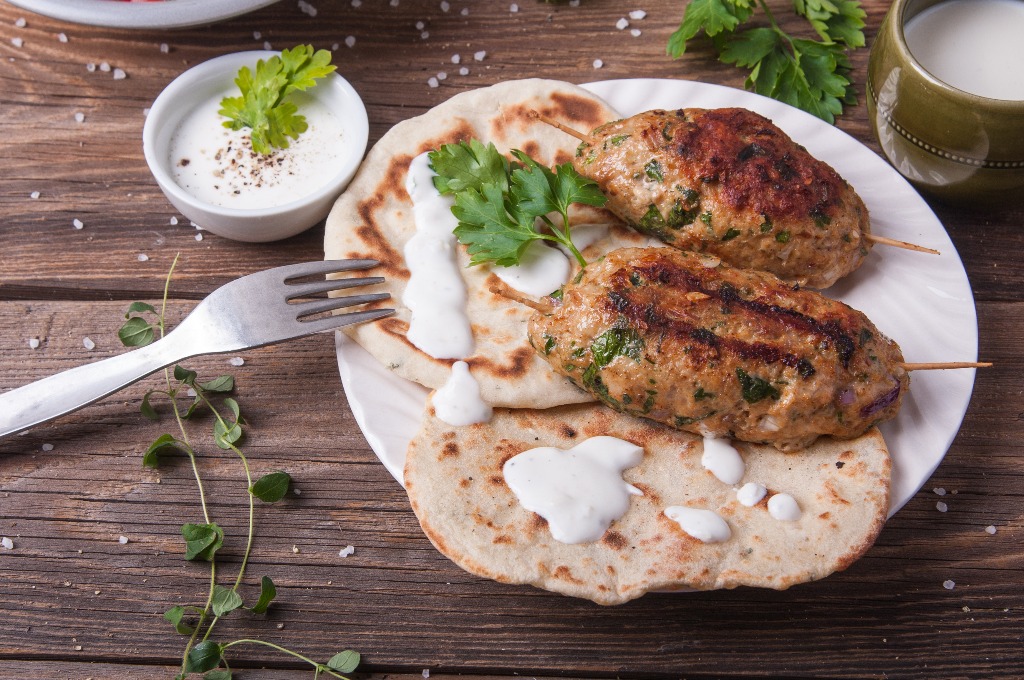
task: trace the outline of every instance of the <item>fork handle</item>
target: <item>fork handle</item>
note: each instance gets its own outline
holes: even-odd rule
[[[176,351],[169,334],[165,338],[147,346],[102,360],[73,368],[9,391],[0,395],[0,438],[16,433],[74,411],[104,398],[160,369],[186,358]]]

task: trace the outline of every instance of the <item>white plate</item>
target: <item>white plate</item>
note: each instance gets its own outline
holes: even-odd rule
[[[120,0],[8,0],[9,3],[39,14],[74,23],[117,28],[177,28],[207,24],[241,15],[273,3],[279,0],[160,0],[149,2],[127,2]]]
[[[844,132],[804,112],[774,100],[732,88],[690,81],[638,79],[591,83],[585,86],[626,116],[652,109],[744,107],[765,115],[818,158],[826,161],[854,186],[869,208],[874,233],[938,249],[938,256],[877,245],[861,267],[827,292],[866,313],[877,326],[900,345],[908,362],[975,360],[977,355],[977,321],[972,293],[962,264],[943,226],[914,189],[884,160]],[[890,515],[904,505],[930,477],[954,439],[967,408],[974,382],[974,369],[916,372],[897,418],[880,426],[893,458]],[[406,448],[418,429],[428,390],[395,376],[354,343],[339,333],[337,353],[342,381],[353,412],[372,449],[395,478],[401,482]]]

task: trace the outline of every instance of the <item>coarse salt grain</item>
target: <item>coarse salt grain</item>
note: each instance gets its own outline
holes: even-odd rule
[[[169,45],[166,43],[160,43],[159,48],[160,52],[165,54],[169,53]]]
[[[84,228],[84,224],[80,219],[76,218],[72,221],[72,223],[73,227],[78,230],[80,230]]]
[[[118,540],[119,544],[124,545],[128,543],[129,539],[125,536],[121,535]]]
[[[943,496],[947,493],[946,489],[939,487],[933,489],[933,491],[936,495]]]
[[[454,54],[451,58],[451,63],[457,65],[461,62],[461,56],[458,54]]]
[[[593,62],[593,68],[598,69],[602,68],[604,64],[603,60],[599,59],[595,59]]]
[[[416,30],[422,31],[425,27],[425,23],[422,21],[418,21],[415,25]]]
[[[464,16],[468,16],[469,14],[469,7],[465,7],[460,11],[460,15]]]
[[[150,259],[148,255],[144,253],[139,253],[141,254],[138,254],[137,258],[139,262],[145,262],[149,260]]]
[[[436,76],[439,81],[443,81],[447,79],[447,73],[443,71],[442,72],[438,72],[437,76]]]
[[[169,218],[169,224],[172,225],[176,225],[180,222],[176,216],[173,216]]]
[[[434,88],[440,87],[439,86],[439,82],[437,78],[432,76],[427,80],[429,87]]]
[[[294,545],[293,544],[292,549],[293,554],[297,554],[300,553],[300,549],[296,546]]]
[[[86,70],[89,72],[95,72],[97,67],[95,63],[86,63]]]
[[[124,70],[116,67],[113,71],[113,80],[123,80],[127,78],[127,74]]]
[[[952,580],[945,580],[942,585],[945,589],[950,590],[954,589],[956,583]]]
[[[487,52],[485,50],[481,50],[474,53],[474,60],[479,62],[484,60],[487,56]]]
[[[196,233],[195,236],[195,240],[198,241],[202,241],[203,239],[203,234],[201,233]]]
[[[19,28],[23,28],[27,26],[27,20],[23,17],[19,17],[15,22],[15,26]]]
[[[997,530],[995,526],[994,525],[990,525],[985,528],[985,532],[991,535],[995,534]]]
[[[629,27],[629,21],[625,18],[620,18],[615,25],[618,30],[623,30]]]
[[[634,37],[639,37],[642,33],[643,32],[639,29],[634,28],[630,30],[630,34]]]
[[[467,67],[461,67],[459,70],[459,74],[463,76],[468,75],[470,71]]]
[[[148,117],[148,116],[150,113],[151,109],[148,107],[147,107],[143,109],[143,113],[144,117]]]
[[[262,33],[259,31],[254,31],[253,34],[253,39],[258,41],[262,39]]]
[[[571,7],[578,7],[580,4],[580,0],[570,0],[569,5]]]
[[[332,43],[331,50],[332,52],[337,51],[340,47],[340,43]]]
[[[949,509],[948,508],[947,504],[941,501],[940,501],[936,503],[936,509],[940,512],[945,512]]]
[[[269,51],[273,49],[271,43],[268,41],[264,41],[263,45],[263,49]]]
[[[347,47],[352,48],[356,43],[356,39],[355,37],[350,35],[345,38],[344,42]]]
[[[423,31],[420,35],[421,39],[426,40],[429,38],[429,31]]]
[[[101,62],[99,65],[99,70],[102,72],[110,72],[112,69],[111,65],[107,62]]]
[[[75,112],[74,117],[75,121],[79,123],[83,123],[85,120],[85,114],[82,112]]]
[[[423,669],[422,674],[422,678],[426,679],[430,677],[430,670],[428,669]]]
[[[355,550],[354,546],[348,544],[346,547],[339,551],[339,556],[344,558],[354,554]]]
[[[350,5],[354,8],[358,8],[362,6],[362,0],[352,0]]]
[[[634,10],[629,13],[629,18],[635,20],[643,20],[647,15],[646,11],[642,10]]]
[[[91,340],[88,336],[84,337],[82,342],[84,347],[88,350],[93,350],[96,346],[95,342]]]
[[[57,34],[57,38],[59,42],[64,43],[68,43],[69,41],[68,37],[64,32]]]
[[[392,7],[396,7],[400,5],[399,0],[390,0],[389,5]]]
[[[447,13],[450,9],[450,3],[445,0],[441,0],[443,1],[440,4],[440,8],[443,12]]]
[[[37,349],[40,345],[40,339],[33,337],[28,340],[28,346],[32,349]]]
[[[33,199],[38,199],[41,195],[39,191],[34,191],[30,193],[30,198]]]
[[[242,357],[232,357],[229,361],[230,365],[237,367],[244,365],[245,361]]]
[[[14,548],[13,542],[10,538],[5,536],[0,541],[0,545],[5,549],[10,550]]]
[[[509,8],[510,13],[516,13],[520,10],[518,4],[512,3]]]
[[[54,449],[54,445],[50,443],[45,443],[41,445],[41,450],[45,452],[49,452],[53,450]]]
[[[23,46],[24,42],[22,38],[18,37],[15,37],[11,39],[11,41],[12,45],[18,48],[24,47]]]

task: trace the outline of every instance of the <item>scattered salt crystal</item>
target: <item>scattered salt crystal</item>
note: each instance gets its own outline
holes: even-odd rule
[[[122,535],[120,535],[118,540],[119,544],[123,545],[128,544],[129,540],[126,536]]]
[[[620,18],[615,25],[618,30],[623,30],[629,26],[629,21],[625,18]]]
[[[253,35],[254,40],[258,40],[257,41],[262,39],[262,33],[259,31],[255,31],[254,30]]]
[[[429,31],[422,31],[420,35],[421,39],[426,40],[429,38]]]
[[[110,72],[112,69],[111,65],[107,62],[101,62],[99,65],[99,70],[102,72]]]
[[[950,590],[954,589],[955,586],[955,582],[951,580],[945,580],[942,585],[945,589]]]
[[[169,220],[169,224],[172,225],[176,225],[180,222],[176,216],[172,216]]]
[[[149,116],[151,110],[150,107],[147,107],[143,109],[143,113],[144,117],[148,117],[148,114]]]
[[[282,630],[285,628],[285,624],[283,622],[279,622],[276,626],[278,630]]]
[[[18,48],[22,47],[24,43],[23,39],[19,37],[15,37],[11,39],[11,41],[12,45]]]
[[[273,49],[271,43],[268,41],[264,41],[263,45],[263,49],[269,51]]]
[[[395,7],[399,6],[399,0],[390,0],[389,4],[391,7]]]
[[[571,7],[578,7],[580,4],[580,0],[570,0],[569,5]]]
[[[634,10],[629,13],[629,18],[633,20],[643,20],[647,15],[646,11],[642,10]]]
[[[941,501],[940,501],[936,503],[936,509],[940,512],[945,512],[949,509],[948,508],[947,504]]]
[[[425,23],[422,21],[417,21],[415,25],[416,30],[422,31],[425,27]]]
[[[440,4],[440,8],[443,12],[447,13],[450,9],[450,3],[445,0],[441,0],[443,1]]]
[[[990,525],[985,528],[985,532],[991,535],[994,535],[997,531],[995,526],[994,525]]]
[[[149,260],[149,256],[144,253],[140,253],[137,257],[138,261],[141,262],[145,262]]]
[[[475,61],[482,61],[486,58],[487,54],[486,50],[482,50],[474,53],[474,57]]]
[[[72,224],[75,229],[80,230],[84,228],[84,224],[80,219],[76,218],[75,218],[72,223]]]
[[[100,595],[101,594],[101,590],[94,590],[94,594],[96,595]]]
[[[469,7],[465,7],[460,11],[460,15],[464,16],[468,16],[469,14]]]
[[[122,80],[126,79],[127,75],[124,70],[116,67],[113,71],[113,80]]]
[[[602,60],[600,59],[595,59],[593,62],[593,68],[598,69],[602,68],[604,64]]]
[[[331,51],[337,51],[340,47],[340,43],[332,43]]]
[[[83,123],[85,120],[85,114],[82,112],[76,112],[74,115],[74,119],[79,123]]]
[[[41,450],[45,452],[49,452],[53,450],[54,449],[54,445],[50,443],[45,443],[41,445]]]
[[[300,550],[297,546],[293,545],[292,548],[292,549],[293,554],[297,554],[301,551]]]
[[[315,7],[309,3],[303,0],[299,0],[298,4],[299,10],[311,17],[315,17],[317,15],[317,11]]]
[[[351,48],[355,45],[356,41],[355,36],[350,35],[345,38],[344,42],[347,47]]]
[[[189,388],[187,391],[187,396],[192,397],[194,397],[193,398],[197,396],[197,391],[193,388]]]
[[[32,199],[38,199],[41,195],[39,191],[35,191],[31,192],[30,197]]]
[[[169,45],[166,43],[160,43],[159,48],[160,52],[165,54],[170,52],[169,51]]]
[[[58,41],[62,43],[67,43],[69,42],[68,37],[65,33],[61,32],[57,36]]]
[[[33,337],[28,340],[28,346],[32,349],[37,349],[40,345],[40,339]]]
[[[519,11],[519,7],[517,3],[512,3],[509,8],[510,13],[516,13]]]
[[[451,63],[456,65],[460,63],[461,61],[461,56],[458,54],[453,54],[451,58]]]
[[[339,551],[339,556],[344,558],[354,554],[355,550],[354,546],[348,544],[346,547]]]
[[[630,34],[634,37],[639,37],[642,33],[643,32],[639,29],[634,28],[630,30]]]
[[[23,17],[19,17],[15,22],[15,26],[19,28],[23,28],[27,26],[27,20]]]
[[[297,488],[292,488],[291,490],[294,495],[299,496],[301,495],[301,490]]]
[[[459,74],[463,76],[468,75],[470,70],[466,67],[461,67],[459,70]]]
[[[203,234],[201,233],[196,233],[195,236],[195,240],[198,241],[202,241],[203,239]]]
[[[237,367],[244,365],[245,361],[242,357],[232,357],[229,361],[230,365]]]
[[[933,491],[936,495],[943,496],[947,493],[945,489],[940,487],[938,487],[933,489]]]
[[[354,8],[358,8],[362,6],[362,0],[352,0],[350,5]]]
[[[0,545],[5,549],[10,550],[14,548],[13,542],[10,538],[5,536],[0,541]]]
[[[76,650],[74,651],[82,651],[83,648],[82,645],[75,645],[74,649]]]
[[[443,71],[438,73],[436,77],[439,81],[443,81],[447,79],[447,73]]]
[[[95,63],[86,63],[86,70],[89,72],[95,72],[97,67]]]
[[[428,669],[423,669],[422,674],[422,678],[426,679],[430,677],[430,670]]]
[[[440,85],[437,78],[432,76],[428,80],[428,86],[432,88],[436,88]]]
[[[92,339],[87,336],[83,338],[83,346],[88,350],[92,350],[96,348],[95,342],[91,340]]]

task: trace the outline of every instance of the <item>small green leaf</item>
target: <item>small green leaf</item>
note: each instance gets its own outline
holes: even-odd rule
[[[211,604],[213,612],[217,616],[221,616],[243,606],[243,599],[235,590],[219,585],[215,585]]]
[[[277,594],[276,587],[270,577],[263,576],[261,580],[261,590],[259,598],[257,602],[250,610],[254,613],[261,614],[266,612],[271,602],[273,601]]]
[[[288,474],[282,471],[276,471],[263,476],[254,483],[250,488],[250,493],[254,496],[262,501],[270,503],[276,502],[282,499],[287,493],[290,487],[291,478]]]
[[[197,372],[186,369],[179,365],[175,365],[173,372],[174,378],[178,381],[187,385],[192,386],[197,378]]]
[[[243,434],[242,427],[236,422],[234,423],[218,420],[214,424],[214,436],[216,444],[223,449],[228,449],[240,440]]]
[[[160,419],[157,412],[150,402],[150,396],[157,391],[151,390],[144,395],[140,408],[141,413],[148,419],[155,421]]]
[[[204,680],[232,680],[232,675],[230,670],[226,669],[216,669],[206,673],[204,676]]]
[[[165,612],[163,618],[174,626],[176,631],[180,634],[185,635],[190,635],[194,632],[194,628],[182,622],[186,610],[184,606],[175,606]]]
[[[152,468],[157,468],[159,464],[159,457],[161,453],[168,453],[174,450],[179,450],[186,451],[188,446],[169,434],[163,434],[152,443],[143,454],[143,465]]]
[[[190,561],[199,559],[207,561],[212,560],[215,553],[223,544],[224,534],[222,529],[215,523],[205,524],[195,524],[187,523],[182,526],[181,533],[186,542],[186,550],[185,559]]]
[[[154,340],[155,334],[154,330],[151,324],[141,317],[131,317],[124,323],[118,331],[118,336],[123,345],[129,347],[139,347],[151,344]]]
[[[210,381],[198,384],[203,391],[213,393],[230,393],[234,388],[234,378],[230,375],[222,375]]]
[[[186,673],[203,673],[213,670],[220,663],[223,653],[223,649],[221,645],[211,640],[205,640],[194,646],[189,652],[186,658],[185,669]]]
[[[131,314],[136,313],[147,313],[158,314],[157,310],[152,304],[137,301],[130,304],[125,315],[126,319],[130,318]]]
[[[327,662],[327,666],[331,669],[340,673],[348,673],[354,671],[358,666],[360,662],[360,654],[352,650],[346,650],[335,655]]]

